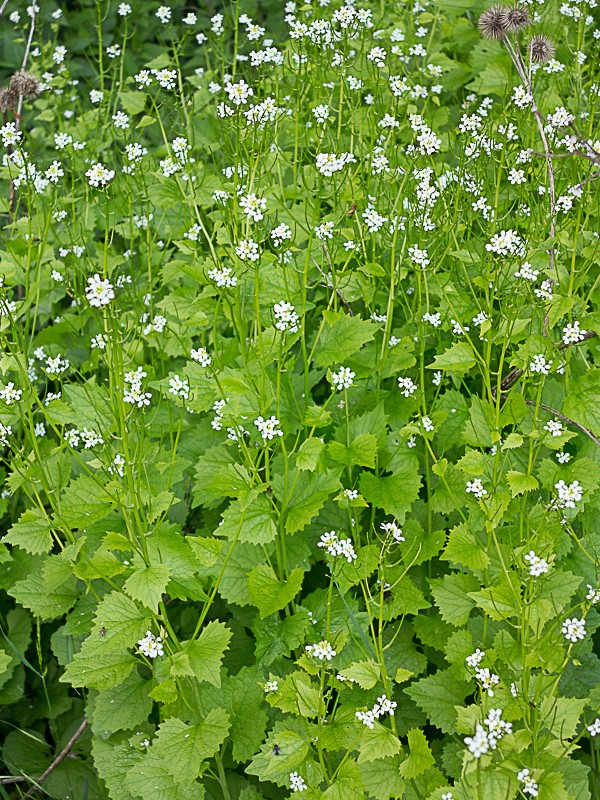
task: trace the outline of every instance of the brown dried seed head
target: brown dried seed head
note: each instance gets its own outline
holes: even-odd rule
[[[547,62],[554,56],[555,50],[554,43],[547,36],[540,34],[532,37],[528,45],[528,49],[531,59],[535,63],[542,64]]]
[[[508,28],[510,32],[515,33],[520,31],[531,24],[532,24],[532,20],[527,9],[519,7],[507,8]]]
[[[33,75],[23,70],[20,70],[12,75],[9,86],[9,92],[14,95],[28,100],[36,98],[40,92],[40,84],[38,79]]]
[[[505,38],[509,28],[508,10],[505,6],[499,5],[495,5],[484,11],[479,17],[478,26],[479,30],[483,37],[497,40]]]

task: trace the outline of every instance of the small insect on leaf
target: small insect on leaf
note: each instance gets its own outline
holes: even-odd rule
[[[106,634],[106,630],[105,626],[102,626],[100,630],[99,635],[100,638],[104,638]]]
[[[274,744],[272,752],[273,755],[277,756],[281,755],[281,751],[282,752],[278,744]]]
[[[357,208],[357,206],[356,202],[353,202],[351,207],[346,213],[351,216],[352,215],[354,214]]]

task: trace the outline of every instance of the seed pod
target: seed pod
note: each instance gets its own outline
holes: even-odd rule
[[[528,44],[528,49],[531,59],[531,61],[537,64],[542,64],[548,62],[554,55],[555,51],[555,47],[552,41],[547,36],[540,34],[532,37]]]
[[[9,86],[9,92],[14,95],[29,100],[34,99],[40,94],[40,84],[38,79],[33,75],[24,70],[20,70],[12,75]]]
[[[508,21],[508,28],[509,32],[516,33],[522,30],[526,27],[532,24],[532,20],[527,9],[520,7],[506,8],[506,13]]]
[[[480,32],[484,38],[499,40],[505,38],[509,28],[509,23],[508,10],[505,6],[499,5],[495,5],[484,11],[479,17],[478,26]]]

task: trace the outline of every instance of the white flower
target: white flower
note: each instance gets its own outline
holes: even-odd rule
[[[485,652],[477,648],[474,653],[466,657],[465,661],[466,661],[467,665],[473,668],[477,667],[481,662],[485,656]]]
[[[478,758],[485,754],[489,751],[490,747],[487,734],[483,726],[477,724],[475,734],[471,737],[466,737],[464,741],[468,748],[475,758]]]
[[[426,432],[430,432],[434,430],[434,426],[433,422],[429,416],[423,416],[421,419],[421,424]]]
[[[229,267],[222,267],[221,269],[215,268],[208,271],[208,277],[219,287],[231,288],[237,286],[237,277],[233,274],[233,270]]]
[[[523,262],[523,263],[519,270],[513,274],[515,275],[513,276],[522,278],[528,281],[535,282],[539,275],[539,270],[534,270],[529,262]]]
[[[518,781],[524,784],[521,788],[522,794],[529,794],[534,797],[538,797],[538,785],[534,779],[530,775],[530,770],[526,768],[518,772],[517,777]]]
[[[160,6],[156,12],[156,15],[160,21],[164,24],[168,22],[171,18],[171,13],[172,15],[171,9],[167,6]]]
[[[312,109],[312,112],[316,119],[318,123],[323,124],[327,121],[330,111],[329,105],[324,104],[323,105],[319,105]]]
[[[263,198],[259,198],[255,193],[251,193],[246,196],[240,196],[239,204],[245,214],[251,219],[256,222],[262,220],[267,206],[267,201]]]
[[[228,95],[230,101],[236,106],[245,105],[248,101],[248,97],[255,95],[253,90],[243,79],[237,84],[232,83],[226,84],[224,88],[225,93]]]
[[[316,167],[319,172],[326,177],[330,177],[335,173],[340,171],[349,163],[355,163],[357,158],[351,153],[343,153],[339,156],[334,153],[319,153],[316,158]]]
[[[173,394],[177,397],[181,397],[186,400],[189,399],[190,389],[187,379],[181,379],[179,375],[175,374],[173,378],[169,379],[169,393]]]
[[[549,565],[547,561],[537,556],[532,549],[529,553],[524,556],[524,560],[529,563],[529,573],[531,576],[538,577],[543,574],[547,573],[549,569]]]
[[[9,440],[8,442],[8,437],[12,436],[12,427],[9,425],[5,425],[0,422],[0,446],[4,447],[8,446]]]
[[[513,229],[503,230],[492,237],[490,243],[486,244],[486,250],[498,255],[504,255],[521,254],[524,250],[524,245],[520,236]]]
[[[592,737],[600,735],[600,718],[596,718],[592,724],[586,727]]]
[[[317,643],[308,645],[305,648],[308,654],[322,661],[325,660],[330,660],[336,656],[336,651],[333,649],[331,644],[327,640],[323,640]]]
[[[495,695],[492,687],[498,684],[500,679],[498,675],[490,672],[491,671],[487,668],[480,669],[478,668],[475,673],[475,677],[482,685],[482,689],[491,697]]]
[[[283,436],[283,432],[279,429],[280,421],[274,416],[272,416],[268,419],[264,419],[263,416],[259,416],[254,422],[264,440],[268,439],[271,440],[277,436]]]
[[[466,484],[466,493],[473,493],[478,500],[482,498],[489,493],[487,491],[483,486],[482,480],[479,478],[474,478],[473,481],[468,481]]]
[[[430,261],[427,250],[423,249],[420,249],[416,246],[412,246],[408,248],[408,252],[409,256],[413,262],[419,266],[424,269],[429,265]]]
[[[526,182],[526,178],[523,169],[512,168],[509,172],[507,177],[509,182],[513,185],[519,185]]]
[[[236,255],[242,260],[254,262],[259,260],[260,256],[257,242],[251,240],[242,240],[236,248]]]
[[[164,652],[161,637],[156,637],[151,631],[147,631],[146,636],[138,641],[138,648],[140,653],[151,659],[164,655]]]
[[[593,605],[597,604],[600,600],[600,589],[596,589],[590,584],[586,584],[588,591],[586,598]]]
[[[52,376],[56,375],[57,376],[61,374],[68,369],[70,365],[68,359],[62,359],[60,355],[55,357],[56,358],[48,357],[44,368],[47,374]]]
[[[585,638],[586,632],[586,627],[585,619],[571,618],[573,619],[566,619],[562,626],[562,632],[567,640],[574,643]]]
[[[328,553],[334,557],[341,555],[350,563],[354,562],[357,556],[350,538],[343,539],[339,539],[335,531],[330,531],[321,536],[318,546],[327,549]]]
[[[318,239],[323,240],[327,239],[331,239],[333,235],[332,232],[334,228],[334,224],[331,220],[313,228]]]
[[[129,128],[130,124],[128,115],[121,111],[117,111],[112,117],[115,128],[125,130]]]
[[[408,398],[411,395],[417,390],[418,386],[413,382],[411,378],[405,377],[399,377],[397,378],[399,388],[402,390],[401,393],[403,396]]]
[[[549,374],[552,367],[553,362],[552,360],[548,360],[541,354],[536,354],[530,363],[529,368],[531,372],[535,372],[540,373],[545,375]]]
[[[297,332],[299,329],[299,324],[300,320],[298,315],[295,310],[294,306],[285,301],[281,301],[274,305],[273,312],[276,320],[275,327],[281,331],[289,331],[293,333]]]
[[[544,430],[548,431],[552,436],[557,437],[562,435],[564,433],[561,421],[556,419],[555,420],[551,420],[544,426]]]
[[[85,174],[89,181],[90,186],[95,187],[105,187],[115,176],[115,170],[108,170],[101,162],[97,162],[88,169]]]
[[[96,307],[100,307],[108,305],[115,297],[114,288],[108,279],[102,279],[98,273],[88,279],[88,285],[86,289],[86,296],[91,306]]]
[[[380,529],[385,533],[392,536],[395,541],[399,543],[405,541],[405,538],[402,534],[402,530],[394,520],[390,522],[385,522],[381,524]]]
[[[575,504],[581,500],[583,495],[583,489],[577,480],[573,481],[571,484],[567,485],[564,480],[561,480],[554,485],[558,493],[558,499],[557,506],[560,508],[575,508]]]
[[[372,205],[369,205],[365,211],[361,215],[367,228],[370,233],[375,233],[381,229],[388,220],[389,219],[379,214]]]
[[[586,330],[580,330],[580,323],[574,320],[573,324],[569,323],[563,329],[563,335],[562,340],[565,345],[577,343],[585,339],[587,332]]]
[[[190,358],[198,362],[202,367],[208,367],[212,363],[212,359],[205,347],[201,347],[197,349],[192,349],[190,352]]]
[[[289,777],[290,781],[290,787],[293,792],[302,792],[307,789],[307,785],[303,779],[298,772],[291,772]]]
[[[330,379],[333,386],[339,391],[350,388],[352,386],[355,373],[349,368],[341,366],[337,373],[332,373]]]
[[[266,693],[277,692],[279,687],[278,682],[277,680],[272,680],[265,682],[264,687],[265,694]]]
[[[270,235],[273,240],[274,247],[279,247],[285,240],[290,240],[292,236],[292,232],[289,226],[284,223],[280,224],[271,230]]]

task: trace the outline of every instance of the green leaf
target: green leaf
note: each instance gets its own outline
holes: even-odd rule
[[[450,531],[447,543],[444,552],[440,558],[444,560],[476,570],[486,569],[490,563],[490,559],[485,549],[485,540],[473,531],[465,523],[461,523]]]
[[[256,491],[251,491],[247,498],[232,502],[223,515],[223,522],[219,528],[218,534],[232,540],[238,537],[240,542],[249,542],[257,545],[266,544],[274,540],[277,535],[277,529],[274,518],[273,507],[265,493],[260,494]]]
[[[336,781],[326,790],[322,796],[322,800],[362,800],[365,796],[365,792],[362,779],[362,774],[358,765],[349,760],[343,763],[337,774]]]
[[[350,316],[341,312],[325,311],[323,315],[325,323],[315,354],[314,360],[317,365],[323,367],[328,367],[334,364],[344,365],[344,360],[358,351],[367,342],[374,338],[376,328],[371,321],[365,321],[356,316]]]
[[[386,514],[391,514],[402,522],[414,501],[418,498],[421,481],[418,460],[415,456],[406,456],[392,476],[378,477],[371,473],[363,472],[360,478],[360,490],[366,501],[379,508],[382,508]]]
[[[288,483],[293,487],[287,499],[285,517],[285,529],[287,533],[292,534],[302,530],[308,525],[317,514],[328,498],[341,489],[338,470],[327,473],[310,473],[304,472],[296,473],[292,471]],[[278,498],[281,499],[282,478],[273,481],[274,487],[278,494]]]
[[[462,437],[465,443],[474,447],[483,448],[490,448],[493,444],[492,435],[495,425],[495,421],[492,408],[488,403],[484,403],[479,397],[473,396],[471,400],[471,406],[469,412],[469,418],[464,428]]]
[[[596,436],[600,436],[600,369],[590,369],[569,382],[569,390],[562,409],[564,414],[580,424],[590,429]]]
[[[424,733],[418,729],[413,729],[408,732],[409,756],[400,766],[400,773],[404,778],[411,779],[418,777],[435,764],[435,759],[431,751]]]
[[[381,675],[379,665],[372,660],[364,661],[354,662],[343,669],[343,674],[347,679],[355,681],[363,689],[372,689],[380,679]]]
[[[301,587],[304,575],[303,570],[299,567],[294,568],[290,573],[287,581],[279,581],[272,567],[265,564],[259,564],[251,571],[248,577],[248,588],[254,604],[258,607],[261,617],[265,617],[285,607],[298,593]]]
[[[328,446],[328,455],[335,462],[347,466],[363,466],[371,468],[375,468],[375,460],[377,452],[377,439],[372,433],[364,433],[355,438],[349,447],[340,442],[331,442]]]
[[[513,577],[510,584],[504,577],[502,580],[490,587],[485,587],[478,592],[474,591],[469,591],[468,596],[476,601],[477,606],[483,610],[493,619],[499,621],[503,621],[517,616],[521,614],[520,593],[520,589]]]
[[[360,764],[360,769],[364,785],[368,788],[368,795],[376,800],[403,800],[405,788],[404,779],[399,775],[400,755],[392,758],[381,759],[373,762],[365,762]]]
[[[157,565],[136,569],[125,582],[124,587],[128,595],[156,613],[159,602],[165,590],[171,574],[169,566],[165,564],[155,564]]]
[[[262,670],[258,667],[243,667],[235,676],[225,675],[222,688],[223,696],[223,704],[229,715],[231,724],[230,737],[233,743],[233,758],[237,763],[249,761],[257,751],[264,739],[265,730],[268,719],[264,700],[264,690],[262,684]]]
[[[133,671],[121,685],[101,692],[88,705],[88,716],[92,730],[96,734],[104,738],[113,733],[120,730],[132,730],[141,725],[146,721],[152,710],[152,701],[148,693],[150,683]]]
[[[431,722],[445,733],[454,733],[456,729],[457,712],[455,706],[463,706],[465,698],[472,690],[468,684],[457,678],[452,670],[440,670],[433,675],[420,679],[403,690],[428,716]]]
[[[146,105],[146,97],[144,92],[136,91],[119,91],[119,100],[125,111],[129,114],[135,115],[143,111]]]
[[[133,795],[156,800],[170,800],[196,796],[193,789],[196,779],[201,776],[204,760],[213,756],[226,737],[229,729],[229,718],[225,709],[213,709],[199,725],[189,725],[176,718],[167,719],[160,725],[156,738],[143,756],[127,773],[125,786]]]
[[[87,475],[83,475],[70,483],[62,496],[60,504],[60,517],[62,522],[72,528],[78,528],[85,527],[101,520],[108,516],[113,508],[113,501],[98,482]]]
[[[58,555],[47,558],[40,569],[32,572],[23,580],[16,582],[12,588],[8,590],[8,594],[15,598],[19,604],[31,610],[34,615],[41,619],[50,619],[61,616],[72,608],[78,598],[79,594],[71,565],[63,560]]]
[[[427,365],[428,369],[443,370],[450,372],[464,372],[474,367],[476,363],[476,359],[470,346],[465,342],[456,342],[442,354],[436,356],[432,364]]]
[[[297,769],[305,760],[309,752],[308,735],[304,727],[305,723],[296,726],[294,719],[276,724],[270,733],[266,743],[262,745],[259,753],[255,756],[246,770],[247,774],[256,775],[262,780],[271,780],[282,785],[289,786],[289,773]],[[273,750],[274,744],[278,744],[279,754],[274,754]]]
[[[527,492],[534,491],[540,486],[537,480],[533,475],[529,475],[516,471],[512,470],[507,473],[507,478],[512,498]]]
[[[583,699],[556,697],[549,695],[542,700],[540,711],[540,719],[543,720],[543,725],[557,738],[564,742],[572,738],[576,733],[579,720],[587,701]]]
[[[18,522],[14,524],[3,538],[2,541],[21,547],[31,554],[49,553],[52,548],[51,524],[44,511],[38,508],[24,510]]]
[[[372,729],[365,726],[361,734],[358,746],[359,750],[358,763],[368,762],[377,760],[381,758],[392,757],[400,753],[402,749],[401,744],[397,735],[393,733],[390,729],[375,721]]]
[[[64,673],[59,680],[77,687],[92,687],[100,691],[118,686],[127,678],[136,662],[129,649],[135,648],[147,629],[149,620],[146,612],[138,608],[134,602],[118,591],[113,591],[99,603],[91,633],[84,641],[81,649],[67,665]]]
[[[309,437],[303,442],[296,455],[296,465],[299,470],[303,470],[314,471],[324,450],[325,446],[321,439],[313,437]]]
[[[203,629],[199,639],[183,643],[184,651],[187,655],[191,666],[196,677],[199,682],[208,682],[215,686],[220,686],[221,678],[220,674],[222,659],[231,639],[232,634],[230,629],[223,623],[218,621],[212,621]]]
[[[473,576],[461,573],[455,573],[445,576],[441,579],[434,579],[430,580],[431,591],[436,605],[439,609],[443,620],[457,627],[462,627],[467,621],[471,611],[476,604],[470,593],[479,587],[479,583]]]

